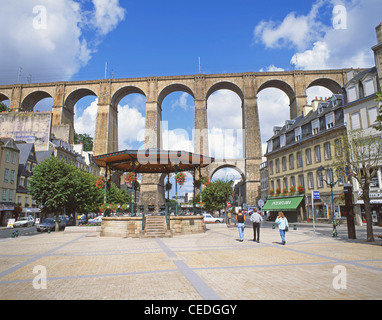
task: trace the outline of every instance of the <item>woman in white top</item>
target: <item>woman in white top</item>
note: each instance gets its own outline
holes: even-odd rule
[[[276,217],[275,223],[277,223],[279,227],[280,235],[282,240],[282,244],[285,245],[286,241],[285,240],[285,230],[289,227],[287,219],[284,214],[283,212],[279,212],[277,218]]]

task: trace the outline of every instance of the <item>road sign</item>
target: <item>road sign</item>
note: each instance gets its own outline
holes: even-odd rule
[[[319,191],[312,191],[313,197],[313,199],[320,199],[320,195]]]
[[[264,205],[264,201],[261,199],[257,201],[259,202],[257,203],[259,207],[263,207]]]
[[[231,203],[229,201],[227,204],[228,209],[229,208],[231,207]]]

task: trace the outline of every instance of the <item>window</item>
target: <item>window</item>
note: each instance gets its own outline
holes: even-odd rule
[[[4,174],[4,182],[8,182],[9,180],[9,169],[6,168]]]
[[[275,191],[274,181],[272,179],[271,184],[271,190]]]
[[[308,173],[308,188],[310,189],[314,189],[314,182],[313,173],[309,172],[311,173]]]
[[[325,160],[330,160],[331,158],[331,149],[330,142],[326,142],[324,145],[324,154]]]
[[[321,162],[321,156],[320,145],[316,145],[318,146],[315,146],[314,151],[315,149],[315,161],[316,163]]]
[[[286,138],[285,134],[284,134],[280,136],[280,146],[281,148],[285,146],[286,144]]]
[[[2,202],[7,202],[7,189],[3,189],[2,194]]]
[[[295,141],[297,141],[301,140],[301,127],[299,127],[294,130],[295,136]]]
[[[317,187],[319,188],[323,188],[323,180],[322,182],[320,176],[317,172],[316,179],[317,177]]]
[[[12,155],[12,163],[15,164],[16,164],[17,157],[17,153],[15,152],[13,152]]]
[[[326,124],[326,128],[329,129],[334,127],[334,113],[332,112],[330,113],[325,115]]]
[[[300,167],[302,167],[302,154],[300,150],[298,153],[297,151],[297,165],[298,169]]]
[[[11,172],[10,183],[14,183],[15,179],[15,170],[12,170]]]
[[[280,162],[278,157],[275,162],[276,168],[276,173],[279,173],[280,171]]]
[[[304,182],[304,176],[303,175],[299,175],[298,177],[299,185],[300,185],[304,186],[305,185]]]
[[[311,124],[312,126],[312,135],[318,134],[319,132],[319,119],[314,119],[316,120],[313,120]]]
[[[294,155],[293,153],[289,155],[289,169],[292,170],[294,169]]]
[[[291,176],[290,180],[291,186],[292,186],[296,187],[295,178],[294,176]]]
[[[288,180],[289,179],[285,178],[283,180],[283,188],[287,190],[288,193]]]
[[[378,115],[378,111],[376,106],[374,107],[372,107],[368,109],[368,114],[369,126],[373,125],[375,122]]]
[[[351,102],[357,100],[356,87],[354,86],[348,89],[348,102]]]
[[[327,179],[326,180],[331,183],[332,182],[334,182],[333,169],[327,169],[326,172]]]
[[[277,179],[276,184],[277,184],[276,188],[281,190],[281,183],[280,179]]]
[[[287,161],[285,156],[283,157],[282,158],[282,167],[283,171],[286,171],[287,169]]]
[[[14,190],[9,190],[9,202],[14,202]]]
[[[273,161],[270,161],[269,164],[269,168],[270,174],[271,174],[275,173],[273,171]]]
[[[10,160],[10,156],[11,154],[9,150],[6,150],[6,162],[8,162],[9,164]]]
[[[335,153],[337,157],[343,156],[342,155],[342,143],[341,139],[336,139],[335,142]]]
[[[359,112],[355,112],[350,115],[351,125],[352,130],[362,129],[361,128],[360,114]]]
[[[370,79],[364,82],[364,86],[365,96],[367,96],[371,95],[375,93],[374,84],[374,83],[373,79]]]
[[[272,152],[273,150],[273,140],[269,140],[271,141],[268,141],[268,152]]]
[[[306,154],[306,164],[308,165],[312,164],[311,150],[309,147],[308,150],[307,148],[305,152]]]

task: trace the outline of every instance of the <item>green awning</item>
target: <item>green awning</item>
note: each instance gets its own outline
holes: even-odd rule
[[[303,199],[303,197],[290,197],[292,198],[287,198],[269,199],[265,204],[262,209],[262,211],[293,211],[297,209]]]

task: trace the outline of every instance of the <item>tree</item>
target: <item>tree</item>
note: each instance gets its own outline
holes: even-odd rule
[[[8,106],[1,102],[0,103],[0,112],[6,111],[7,113],[9,110]]]
[[[90,135],[86,134],[77,134],[75,131],[74,133],[74,142],[75,144],[79,144],[82,143],[84,148],[84,151],[92,151],[93,149],[93,139]]]
[[[211,182],[208,187],[205,187],[202,192],[202,201],[205,205],[206,210],[209,211],[216,210],[224,208],[228,197],[233,193],[232,186],[232,181],[216,180],[218,181]]]
[[[365,214],[367,225],[367,242],[374,242],[369,192],[371,181],[377,175],[378,167],[382,154],[382,143],[380,135],[367,135],[360,130],[356,130],[342,137],[341,149],[337,150],[335,157],[335,166],[340,169],[342,169],[344,174],[345,175],[357,181],[362,193],[360,197],[364,202],[365,210]]]
[[[98,207],[102,204],[103,198],[103,190],[96,187],[96,177],[75,167],[75,164],[69,164],[62,160],[59,160],[55,157],[43,161],[37,165],[33,172],[33,176],[29,180],[30,184],[28,190],[37,204],[43,206],[43,212],[53,212],[56,217],[56,230],[58,230],[58,214],[81,212],[87,213],[92,211],[96,211]]]

